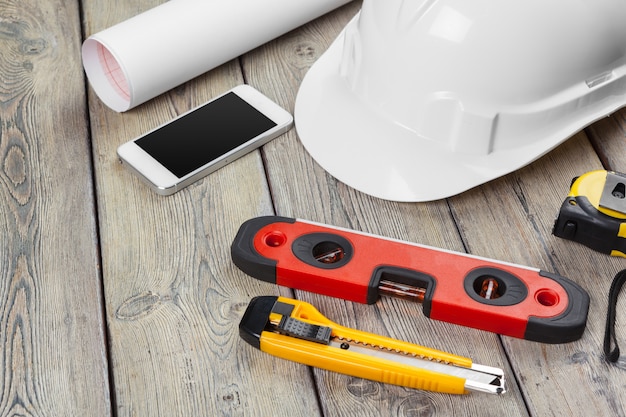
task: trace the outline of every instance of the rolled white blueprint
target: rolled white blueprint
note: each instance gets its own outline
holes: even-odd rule
[[[171,0],[156,7],[93,35],[84,42],[82,47],[83,65],[88,78],[95,92],[106,105],[118,112],[126,111],[159,95],[328,12],[352,0]]]

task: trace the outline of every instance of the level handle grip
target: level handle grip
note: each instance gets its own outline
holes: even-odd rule
[[[254,247],[254,240],[259,231],[266,226],[278,222],[295,223],[296,219],[277,216],[262,216],[254,218],[248,220],[241,225],[231,245],[231,258],[237,267],[247,274],[257,279],[272,283],[276,283],[276,269],[277,261],[266,257],[260,254]]]

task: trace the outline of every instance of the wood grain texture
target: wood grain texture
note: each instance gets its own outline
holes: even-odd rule
[[[551,234],[552,226],[572,178],[582,172],[599,167],[599,160],[582,133],[527,168],[448,200],[423,204],[401,204],[377,200],[352,190],[325,173],[310,158],[296,139],[289,138],[265,147],[268,175],[277,214],[309,219],[401,239],[541,268],[571,277],[590,292],[592,300],[588,329],[581,341],[563,345],[549,345],[496,336],[428,320],[420,315],[414,305],[395,300],[381,300],[375,307],[357,306],[298,291],[298,296],[322,306],[338,322],[472,357],[477,362],[503,367],[509,375],[516,373],[516,379],[509,378],[510,389],[505,398],[494,400],[481,397],[459,398],[427,393],[407,395],[404,390],[316,370],[315,374],[326,415],[407,415],[419,410],[420,415],[448,414],[463,415],[585,415],[590,410],[599,415],[623,415],[623,407],[617,391],[625,382],[619,364],[602,376],[608,367],[601,357],[601,343],[607,286],[589,285],[600,275],[610,279],[620,261],[559,240]],[[312,61],[319,56],[345,23],[328,19],[311,24],[292,35],[297,51],[308,51],[308,55],[293,55],[296,63],[287,61],[285,65],[294,75],[297,84]],[[602,387],[608,391],[599,397]]]
[[[1,416],[110,415],[106,352],[104,336],[94,198],[84,91],[84,79],[77,51],[81,40],[78,2],[72,1],[4,1],[0,2],[0,193],[2,219],[0,225],[0,410]]]
[[[605,365],[602,355],[602,343],[608,286],[621,260],[594,253],[573,242],[561,240],[551,234],[553,223],[573,177],[599,167],[599,162],[584,134],[580,133],[540,160],[519,171],[452,200],[457,219],[471,252],[516,263],[534,265],[545,270],[558,273],[577,282],[590,293],[591,303],[587,328],[581,340],[571,343],[556,345],[548,345],[504,338],[505,346],[526,398],[533,399],[528,402],[531,413],[541,415],[583,415],[588,412],[598,415],[621,415],[624,405],[615,403],[624,380],[623,372]],[[494,239],[500,241],[500,245],[494,245]],[[477,206],[485,209],[477,213]]]
[[[125,113],[116,113],[105,106],[86,83],[80,63],[80,39],[161,4],[164,0],[0,1],[0,210],[0,415],[64,416],[69,415],[153,417],[190,416],[526,416],[626,416],[626,361],[606,365],[601,353],[609,281],[623,267],[623,259],[611,258],[552,235],[552,226],[573,177],[594,169],[604,168],[626,171],[624,110],[598,121],[527,167],[447,200],[414,204],[383,201],[351,189],[324,171],[305,151],[295,129],[169,198],[156,195],[118,163],[115,148],[240,83],[249,83],[292,112],[302,77],[361,6],[357,0]],[[588,324],[582,339],[573,343],[550,345],[510,338],[428,319],[419,304],[387,297],[370,306],[284,288],[250,278],[233,265],[229,249],[238,227],[248,218],[270,214],[301,218],[427,245],[535,267],[566,276],[586,288],[591,298]],[[504,368],[509,391],[500,397],[477,394],[455,396],[414,390],[363,380],[278,359],[252,348],[238,337],[238,323],[252,296],[278,294],[310,301],[333,322],[470,357],[477,363]],[[618,304],[618,339],[626,341],[626,331],[619,326],[626,300]]]
[[[402,204],[376,199],[350,189],[327,174],[310,158],[296,137],[288,136],[282,140],[272,142],[264,148],[269,181],[278,215],[301,218],[455,250],[464,250],[456,229],[446,201],[429,204]],[[520,393],[515,388],[515,382],[505,401],[498,398],[493,402],[481,396],[456,397],[443,394],[411,391],[404,388],[363,380],[316,369],[314,373],[325,416],[347,416],[450,415],[527,415]],[[507,368],[507,361],[497,336],[427,319],[421,312],[421,306],[407,301],[384,299],[374,306],[355,304],[299,291],[296,296],[314,304],[332,320],[344,325],[471,357],[478,363]],[[294,52],[291,57],[282,61],[285,69],[277,72],[293,76],[280,81],[286,89],[295,91],[308,68],[323,52],[347,22],[358,10],[359,4],[351,3],[325,19],[314,22],[291,34],[288,40]],[[263,83],[263,79],[250,78],[251,83]],[[243,63],[251,66],[260,65],[250,60]],[[483,414],[486,399],[490,408]]]
[[[244,75],[238,61],[234,60],[125,114],[113,113],[92,94],[90,101],[103,252],[103,269],[117,416],[161,416],[274,415],[305,416],[317,414],[318,405],[309,369],[261,354],[238,338],[238,323],[252,295],[277,293],[276,287],[246,278],[231,262],[230,245],[239,225],[249,218],[272,212],[272,204],[259,151],[253,152],[173,196],[159,197],[117,163],[115,151],[118,146],[244,81]],[[92,28],[107,26],[100,21],[102,2],[84,1],[84,7]],[[276,100],[277,87],[268,84],[262,91]],[[155,2],[134,2],[146,8],[153,7]],[[283,383],[268,383],[282,379]]]
[[[589,135],[595,150],[602,162],[605,169],[613,170],[622,173],[626,172],[626,161],[624,158],[624,143],[626,139],[626,110],[622,109],[609,116],[598,121],[586,129]]]

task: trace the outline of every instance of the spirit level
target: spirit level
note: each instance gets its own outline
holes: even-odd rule
[[[285,286],[368,304],[375,303],[381,295],[401,296],[422,303],[424,314],[430,318],[519,338],[548,343],[562,343],[580,339],[586,324],[589,301],[588,293],[574,282],[564,277],[536,269],[401,241],[292,218],[269,216],[251,219],[242,224],[231,246],[232,259],[241,270],[255,278]]]

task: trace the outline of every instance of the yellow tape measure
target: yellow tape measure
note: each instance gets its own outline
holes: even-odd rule
[[[603,170],[599,170],[586,173],[574,179],[571,185],[569,194],[562,205],[554,225],[553,234],[558,237],[578,242],[594,250],[614,256],[626,257],[626,174]]]

